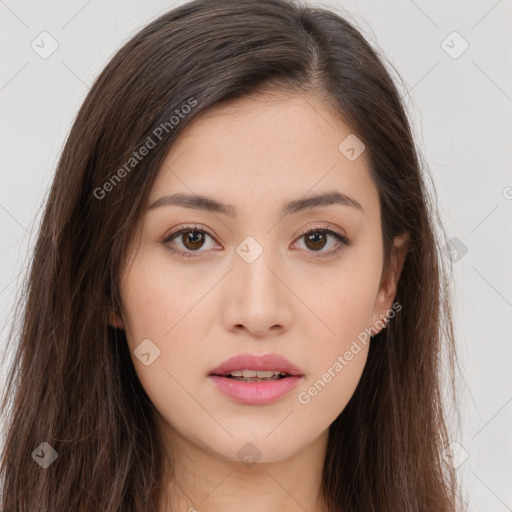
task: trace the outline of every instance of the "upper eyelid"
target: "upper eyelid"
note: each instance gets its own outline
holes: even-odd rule
[[[323,223],[322,225],[310,226],[305,228],[294,238],[294,242],[300,239],[310,232],[321,231],[326,231],[330,236],[335,238],[338,244],[340,244],[351,247],[352,243],[344,233],[339,233],[328,223]],[[211,234],[208,230],[194,224],[192,225],[180,225],[169,234],[164,236],[161,242],[165,244],[170,242],[180,235],[189,231],[194,231],[203,232],[209,236],[213,240],[218,243],[215,236]],[[198,250],[199,251],[184,251],[188,254],[206,252]],[[327,254],[333,251],[325,251],[326,255]],[[319,255],[324,251],[318,251]]]
[[[207,230],[198,226],[192,225],[180,225],[174,230],[164,236],[162,240],[165,241],[177,235],[181,232],[194,231],[203,232],[205,233],[213,239],[217,238]]]
[[[196,231],[203,232],[210,236],[211,238],[215,239],[217,238],[206,229],[196,225],[180,225],[174,230],[168,234],[163,237],[163,240],[168,240],[172,237],[182,232],[191,231]],[[328,223],[323,223],[325,224],[314,226],[309,226],[301,231],[297,236],[299,237],[303,236],[311,231],[322,230],[328,230],[333,232],[333,233],[346,239],[347,237],[344,233],[340,233],[336,232],[336,228],[334,228]]]

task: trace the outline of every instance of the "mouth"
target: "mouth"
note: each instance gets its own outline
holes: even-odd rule
[[[239,381],[244,382],[261,382],[279,380],[290,377],[290,374],[285,372],[275,371],[259,371],[251,370],[245,369],[247,370],[242,370],[234,371],[224,374],[210,374],[214,376],[222,377]]]
[[[224,395],[233,401],[247,405],[262,405],[272,403],[283,397],[304,380],[303,372],[283,357],[275,354],[258,355],[248,354],[241,354],[227,360],[209,373],[208,380]]]
[[[236,355],[228,359],[215,368],[211,370],[209,375],[238,379],[271,379],[275,380],[292,376],[303,376],[303,372],[284,357],[277,354],[256,354],[247,353]]]

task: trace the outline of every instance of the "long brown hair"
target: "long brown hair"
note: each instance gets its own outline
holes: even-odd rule
[[[377,53],[356,29],[338,13],[288,0],[237,1],[197,0],[175,8],[146,26],[121,48],[98,77],[80,109],[64,147],[48,197],[29,272],[19,298],[24,305],[18,334],[13,327],[9,340],[16,338],[17,346],[1,408],[8,419],[0,469],[3,511],[157,511],[163,499],[165,480],[163,444],[154,419],[154,407],[139,382],[128,351],[124,331],[109,326],[108,308],[120,310],[119,275],[137,222],[162,162],[175,140],[190,121],[215,104],[268,89],[314,93],[323,99],[366,145],[371,173],[379,192],[386,266],[394,236],[408,231],[411,241],[395,298],[404,309],[373,340],[362,377],[350,402],[331,426],[321,488],[331,512],[455,511],[459,491],[455,471],[441,456],[450,441],[443,395],[442,369],[448,369],[448,388],[456,396],[456,354],[448,288],[450,283],[441,244],[443,233],[432,194],[425,179],[428,175],[415,146],[410,125],[396,85]],[[35,463],[38,456],[58,458],[45,468]]]

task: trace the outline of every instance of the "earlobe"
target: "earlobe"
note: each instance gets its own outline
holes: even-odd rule
[[[125,329],[124,324],[121,318],[116,314],[116,310],[113,308],[109,308],[109,325],[117,329]]]

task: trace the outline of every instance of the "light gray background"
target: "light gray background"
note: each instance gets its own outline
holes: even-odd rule
[[[468,251],[454,264],[456,328],[464,378],[462,409],[463,426],[454,455],[465,487],[467,511],[512,512],[512,340],[509,321],[512,317],[511,233],[512,221],[512,43],[512,0],[453,1],[401,0],[316,2],[348,13],[348,19],[358,26],[374,46],[379,46],[404,79],[404,93],[413,121],[418,143],[433,174],[447,236],[459,239]],[[157,16],[183,2],[116,0],[31,1],[0,0],[0,46],[2,66],[0,70],[1,146],[0,189],[0,320],[2,324],[0,347],[3,353],[14,295],[34,243],[42,206],[67,134],[92,81],[124,41]],[[43,60],[30,46],[46,30],[58,43],[58,50]],[[465,43],[451,32],[457,31],[470,47],[455,59],[444,50],[457,54]]]

